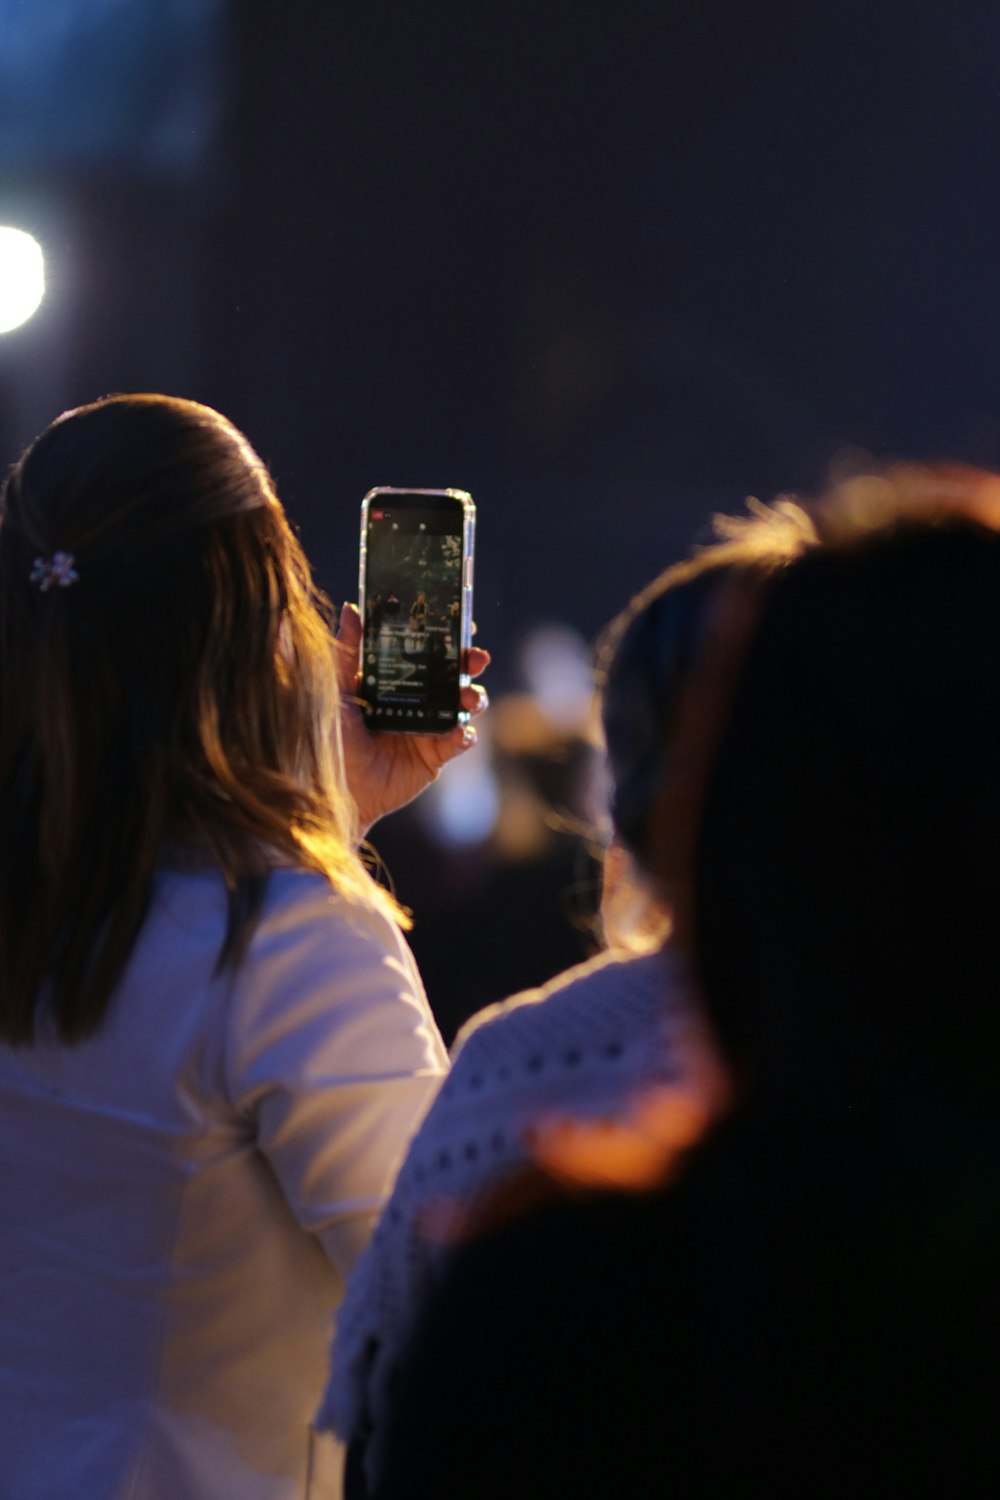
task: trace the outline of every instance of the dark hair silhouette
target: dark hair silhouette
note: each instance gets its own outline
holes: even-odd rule
[[[887,1097],[891,1092],[972,1100],[1000,1084],[1000,1009],[996,1002],[996,914],[1000,892],[1000,696],[994,683],[1000,654],[1000,533],[951,496],[952,472],[922,476],[921,503],[915,506],[905,472],[882,480],[874,519],[836,504],[818,519],[827,543],[772,580],[749,644],[710,775],[696,851],[693,933],[706,1001],[724,1048],[757,1089],[777,1098],[796,1091],[802,1108]]]

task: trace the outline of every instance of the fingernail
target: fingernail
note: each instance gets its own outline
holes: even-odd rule
[[[467,724],[463,726],[463,741],[466,746],[476,745],[478,737],[476,728],[471,724]]]

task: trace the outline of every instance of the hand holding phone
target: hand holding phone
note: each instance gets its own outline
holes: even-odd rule
[[[362,639],[361,615],[350,602],[342,607],[335,644],[335,657],[342,700],[341,736],[347,784],[357,806],[362,835],[381,817],[405,805],[428,786],[448,762],[476,744],[476,729],[469,720],[488,707],[486,691],[470,681],[459,690],[463,721],[442,735],[372,732],[368,728],[357,691],[359,651]],[[489,666],[489,652],[471,645],[464,654],[462,665],[467,679],[475,678]]]
[[[463,661],[471,643],[475,506],[469,493],[458,490],[420,490],[380,487],[370,490],[362,504],[359,592],[363,629],[360,663],[360,696],[366,721],[370,729],[419,734],[441,734],[469,718],[462,702],[462,690],[470,680]]]

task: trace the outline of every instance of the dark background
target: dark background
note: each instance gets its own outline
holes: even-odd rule
[[[358,503],[372,484],[466,487],[478,501],[477,621],[494,654],[493,695],[518,686],[518,645],[529,626],[564,619],[589,639],[634,589],[706,531],[708,513],[792,487],[815,488],[843,449],[1000,460],[1000,208],[1000,13],[994,3],[739,3],[735,0],[552,0],[531,4],[343,4],[314,0],[0,0],[0,221],[35,229],[47,249],[50,295],[33,321],[0,339],[0,439],[4,464],[60,408],[114,389],[163,389],[216,404],[242,426],[270,465],[324,585],[337,600],[355,593]]]

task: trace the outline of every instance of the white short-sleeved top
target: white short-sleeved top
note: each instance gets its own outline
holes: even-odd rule
[[[224,883],[215,872],[162,872],[138,943],[99,1034],[76,1047],[47,1040],[31,1048],[0,1047],[0,1495],[9,1500],[281,1500],[339,1494],[338,1464],[311,1429],[325,1375],[328,1343],[345,1276],[370,1233],[403,1151],[448,1064],[409,949],[387,916],[336,894],[318,875],[276,870],[246,959],[238,972],[215,973],[226,914]]]

